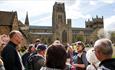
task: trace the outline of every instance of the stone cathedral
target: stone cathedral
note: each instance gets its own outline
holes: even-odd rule
[[[85,24],[85,28],[73,28],[72,25],[72,19],[67,19],[66,16],[65,6],[64,3],[56,2],[55,3],[53,7],[52,18],[52,26],[38,26],[28,25],[30,24],[29,22],[28,13],[26,14],[25,23],[22,23],[20,20],[19,21],[17,15],[18,17],[16,10],[15,12],[11,11],[13,12],[4,11],[0,11],[0,34],[7,34],[12,30],[17,30],[21,31],[24,36],[25,40],[24,44],[31,43],[35,41],[35,39],[40,38],[43,43],[50,44],[55,40],[57,39],[61,41],[61,42],[65,44],[66,43],[70,43],[74,42],[78,40],[80,40],[81,37],[83,41],[87,43],[89,43],[96,40],[98,38],[97,35],[97,31],[102,28],[104,28],[103,15],[101,18],[97,16],[95,17],[97,18],[92,18],[92,20],[89,20],[84,22]],[[80,23],[75,23],[78,24]]]

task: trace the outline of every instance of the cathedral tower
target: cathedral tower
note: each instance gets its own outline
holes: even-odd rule
[[[70,36],[69,33],[70,29],[67,29],[72,27],[71,26],[71,20],[68,21],[70,22],[68,25],[66,22],[66,16],[65,7],[64,3],[55,2],[54,6],[53,7],[52,20],[52,27],[53,37],[53,41],[57,39],[61,41],[63,43],[67,43],[68,42],[70,38],[68,37]],[[70,26],[71,27],[69,27],[69,26]]]

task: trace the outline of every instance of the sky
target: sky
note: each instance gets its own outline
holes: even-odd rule
[[[104,19],[104,29],[107,30],[114,30],[115,32],[115,0],[0,0],[0,11],[17,11],[18,17],[18,19],[24,23],[25,21],[26,13],[28,13],[29,21],[30,25],[43,26],[52,26],[52,18],[53,4],[54,6],[55,2],[58,2],[65,3],[66,19],[71,18],[72,20],[72,27],[76,27],[83,28],[85,27],[85,21],[89,20],[88,19],[92,20],[92,18],[96,18],[96,15],[101,18],[103,15]]]

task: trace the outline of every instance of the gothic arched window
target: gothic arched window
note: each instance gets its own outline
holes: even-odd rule
[[[58,15],[58,22],[61,23],[62,23],[62,15]]]
[[[67,43],[67,32],[64,30],[62,33],[62,42]]]

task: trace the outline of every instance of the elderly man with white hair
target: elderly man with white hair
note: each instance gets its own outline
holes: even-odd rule
[[[115,59],[113,58],[112,57],[113,51],[112,44],[111,40],[107,39],[103,38],[105,39],[100,39],[95,42],[94,47],[94,51],[97,58],[101,63],[100,62],[98,70],[115,70]]]

